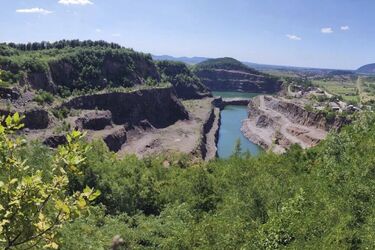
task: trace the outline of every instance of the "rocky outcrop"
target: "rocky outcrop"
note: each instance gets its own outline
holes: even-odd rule
[[[19,98],[20,97],[20,93],[19,92],[16,88],[12,88],[0,87],[0,98],[4,99],[15,100]]]
[[[105,135],[103,139],[109,149],[114,152],[118,152],[126,141],[127,140],[127,136],[126,131],[124,127],[118,127],[120,128],[116,128],[108,133],[110,134]]]
[[[36,108],[32,108],[32,109],[26,111],[20,112],[18,113],[22,116],[26,116],[25,117],[22,121],[24,125],[25,128],[32,129],[45,129],[49,126],[50,122],[49,112],[43,109]],[[12,115],[18,111],[10,110],[12,111],[4,110],[0,110],[0,114],[1,116],[5,116]]]
[[[61,106],[71,109],[102,110],[111,110],[113,122],[118,125],[121,124],[128,124],[132,126],[136,126],[140,124],[141,121],[146,120],[155,128],[164,128],[174,123],[179,120],[188,119],[188,114],[184,107],[177,98],[172,88],[157,88],[153,89],[147,89],[126,93],[122,92],[118,92],[98,94],[76,97]]]
[[[97,130],[101,130],[106,128],[104,127],[110,126],[112,122],[112,113],[109,111],[101,111],[97,110],[95,111],[90,111],[86,113],[83,117],[79,117],[75,122],[77,127],[80,129]]]
[[[43,129],[47,128],[50,122],[49,114],[48,111],[47,111],[43,109],[34,109],[24,112],[25,118],[23,121],[25,125],[26,128],[33,129]]]
[[[320,112],[314,112],[305,110],[303,107],[295,103],[271,97],[266,96],[265,99],[266,107],[279,112],[283,114],[290,120],[295,123],[306,126],[311,126],[328,131],[332,129],[337,130],[341,128],[344,125],[349,123],[349,121],[342,117],[337,116],[333,119],[327,119],[324,113]]]
[[[54,135],[47,137],[43,142],[43,144],[52,148],[56,148],[60,145],[67,143],[66,135]]]

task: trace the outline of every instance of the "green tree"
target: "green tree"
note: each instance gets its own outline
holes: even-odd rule
[[[59,247],[55,241],[56,229],[60,227],[63,223],[81,215],[86,209],[89,203],[99,196],[99,192],[87,187],[81,192],[76,192],[70,195],[66,192],[69,181],[68,175],[81,175],[80,167],[85,160],[84,155],[89,148],[82,146],[81,139],[83,134],[75,130],[67,136],[67,145],[59,147],[53,159],[50,173],[46,173],[39,170],[35,171],[28,166],[26,161],[22,160],[17,152],[23,147],[24,141],[15,135],[15,131],[23,127],[19,120],[23,118],[17,112],[12,116],[8,116],[5,120],[3,117],[0,122],[0,248],[5,249],[31,248],[37,246],[55,249]]]

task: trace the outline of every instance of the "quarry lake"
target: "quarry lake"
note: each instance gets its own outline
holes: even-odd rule
[[[254,156],[258,155],[262,150],[259,146],[251,142],[242,134],[241,130],[242,120],[247,119],[247,107],[243,106],[227,105],[221,112],[221,126],[219,131],[218,150],[218,154],[219,158],[227,158],[232,155],[235,145],[237,140],[240,139],[242,151],[244,152],[248,151]],[[250,98],[255,96],[259,94],[253,93],[225,92],[213,92],[213,96],[220,96],[223,98],[234,98],[238,97],[245,98]]]

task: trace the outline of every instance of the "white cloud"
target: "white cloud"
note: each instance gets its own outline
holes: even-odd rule
[[[58,4],[59,3],[65,5],[89,5],[93,4],[93,2],[89,0],[59,0]]]
[[[343,31],[346,31],[350,29],[350,27],[346,25],[347,26],[342,26],[339,28]]]
[[[328,34],[333,33],[333,29],[330,27],[326,27],[321,29],[321,33],[326,34]]]
[[[303,39],[302,38],[296,35],[288,34],[287,33],[286,37],[291,40],[299,41]]]
[[[101,33],[102,31],[102,30],[98,28],[94,30],[98,33]]]
[[[40,8],[34,7],[36,8],[22,9],[17,9],[16,12],[19,13],[34,14],[34,13],[39,14],[43,14],[45,15],[53,13],[54,12],[41,8]]]
[[[122,35],[119,33],[113,33],[112,36],[115,37],[120,37]]]

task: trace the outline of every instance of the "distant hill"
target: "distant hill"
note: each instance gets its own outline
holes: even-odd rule
[[[291,71],[303,73],[322,74],[326,74],[330,72],[336,70],[334,69],[326,69],[306,67],[287,66],[281,65],[275,65],[261,64],[250,62],[248,62],[242,61],[243,64],[251,68],[255,69],[259,71],[269,72],[270,71]],[[198,64],[207,60],[211,59],[213,58],[201,57],[175,57],[167,55],[158,56],[156,55],[152,55],[153,59],[157,61],[161,61],[166,60],[171,61],[182,62],[187,64],[192,65]]]
[[[375,63],[371,64],[368,64],[363,66],[358,69],[357,70],[358,73],[365,74],[375,74]]]
[[[157,61],[162,61],[166,60],[167,61],[171,61],[182,62],[187,64],[191,64],[191,65],[200,63],[210,58],[202,57],[175,57],[167,55],[162,55],[160,56],[156,55],[152,55],[152,58]]]
[[[258,71],[245,65],[241,62],[233,58],[225,57],[226,58],[209,59],[194,66],[193,70],[196,74],[207,87],[213,91],[229,91],[252,92],[262,93],[279,91],[281,83],[278,79],[269,75]]]

